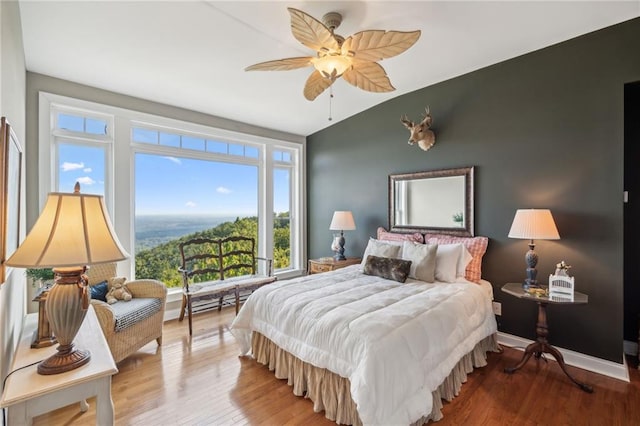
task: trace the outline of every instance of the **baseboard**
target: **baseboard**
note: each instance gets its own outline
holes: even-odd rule
[[[164,316],[164,320],[165,322],[171,320],[178,319],[179,317],[180,312],[180,308],[177,308],[173,309],[165,309]]]
[[[626,354],[635,356],[638,355],[638,349],[639,351],[638,342],[628,341],[625,340],[623,344],[624,352]]]
[[[561,348],[557,348],[562,354],[566,364],[620,380],[630,382],[627,366],[623,355],[623,363],[621,364],[594,357],[570,350]],[[498,332],[498,342],[502,345],[524,350],[524,348],[532,342],[531,340],[505,333]]]

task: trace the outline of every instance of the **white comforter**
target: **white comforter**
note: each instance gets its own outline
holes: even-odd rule
[[[257,331],[291,354],[317,367],[322,367],[351,380],[351,394],[363,423],[368,425],[409,424],[431,412],[431,394],[448,375],[457,362],[482,339],[496,332],[497,328],[490,298],[481,286],[469,282],[431,284],[409,280],[403,284],[363,274],[359,264],[335,271],[279,282],[260,288],[249,297],[231,326],[231,331],[240,343],[244,355],[250,352],[251,331]]]

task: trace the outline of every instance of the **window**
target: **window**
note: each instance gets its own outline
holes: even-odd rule
[[[73,192],[75,183],[80,183],[82,193],[105,195],[105,187],[106,147],[98,146],[89,146],[72,143],[63,140],[58,143],[58,175],[57,180],[58,184],[56,190],[60,192]]]
[[[291,223],[292,201],[292,156],[290,151],[275,150],[273,153],[274,167],[273,172],[274,220],[273,229],[274,251],[274,262],[276,270],[289,269],[292,264],[291,254],[292,230]]]
[[[57,114],[56,127],[59,130],[64,130],[72,132],[86,133],[93,135],[107,135],[108,129],[108,124],[107,120],[83,116],[76,113],[68,113],[60,112]]]
[[[286,141],[219,129],[41,92],[40,97],[40,199],[42,204],[51,190],[71,192],[75,181],[81,182],[81,191],[104,195],[117,236],[132,257],[127,260],[131,278],[155,278],[164,281],[171,287],[178,287],[182,284],[176,270],[179,264],[178,239],[200,235],[225,236],[233,233],[254,235],[257,239],[257,256],[274,258],[277,275],[297,274],[304,269],[302,249],[304,245],[301,182],[304,137]]]
[[[52,170],[52,187],[46,191],[73,192],[75,183],[80,183],[80,192],[105,196],[107,207],[111,208],[110,193],[105,183],[108,179],[107,172],[111,166],[110,162],[113,139],[111,129],[112,117],[92,111],[67,108],[57,106],[52,109],[55,124],[51,136],[54,148],[50,161],[53,165]]]
[[[134,127],[132,133],[132,142],[171,147],[177,147],[182,149],[246,157],[257,159],[259,152],[258,148],[241,144],[224,142],[206,139],[206,137],[183,134],[170,133],[141,127]]]
[[[202,237],[217,238],[235,233],[260,238],[257,234],[258,200],[258,166],[183,157],[172,157],[154,154],[135,153],[135,269],[137,278],[160,278],[169,288],[182,286],[182,280],[178,272],[177,241],[183,237],[197,235]]]

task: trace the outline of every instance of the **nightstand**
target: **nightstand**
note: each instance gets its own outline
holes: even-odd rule
[[[330,257],[326,257],[328,258],[310,259],[308,262],[308,275],[319,273],[331,271],[339,269],[344,267],[361,263],[361,258],[350,257],[345,260],[336,260]]]
[[[592,393],[594,388],[578,381],[567,371],[563,357],[556,348],[549,344],[547,338],[549,330],[547,319],[546,309],[548,304],[559,305],[576,305],[588,303],[588,295],[575,291],[573,299],[560,298],[555,296],[544,295],[533,295],[523,290],[522,283],[508,283],[500,289],[504,292],[519,299],[526,300],[537,303],[538,307],[538,314],[536,326],[537,340],[526,347],[522,359],[517,365],[510,367],[504,369],[505,373],[511,374],[525,365],[532,355],[537,359],[540,359],[544,353],[551,354],[556,360],[564,373],[579,387],[585,392]]]

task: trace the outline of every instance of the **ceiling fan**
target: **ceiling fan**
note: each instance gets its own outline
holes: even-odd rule
[[[377,61],[395,56],[410,48],[420,37],[420,30],[408,32],[376,30],[361,31],[345,39],[333,32],[341,24],[342,16],[336,12],[330,12],[324,15],[321,22],[306,13],[294,8],[288,8],[291,18],[291,27],[294,37],[304,45],[316,51],[316,56],[288,58],[264,62],[249,66],[245,70],[279,71],[296,69],[311,66],[316,68],[306,81],[304,89],[305,98],[312,101],[340,77],[349,83],[363,90],[373,92],[387,92],[395,90],[384,69]]]

